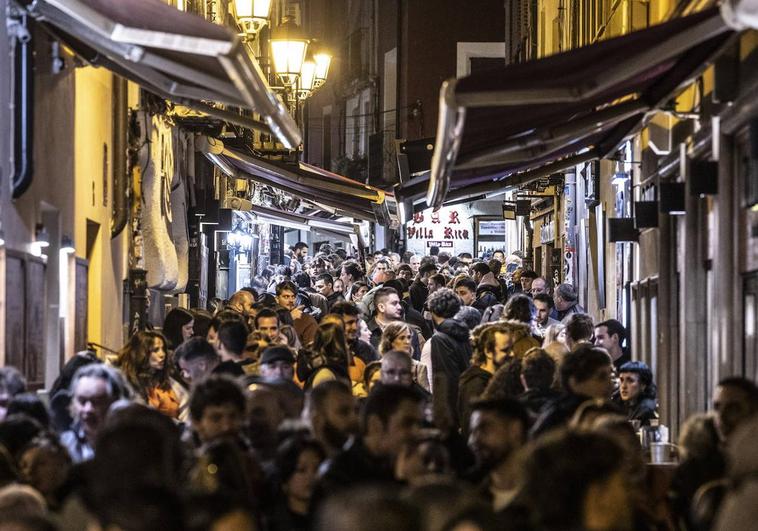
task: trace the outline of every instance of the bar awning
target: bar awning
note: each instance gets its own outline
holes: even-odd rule
[[[369,221],[375,221],[389,225],[391,214],[388,203],[393,196],[379,189],[302,162],[297,165],[267,160],[226,146],[218,139],[208,138],[203,151],[209,159],[228,175],[240,178],[246,178],[264,185],[268,185],[318,206],[322,206],[339,216],[347,216]]]
[[[34,18],[48,25],[54,33],[92,64],[102,65],[160,95],[165,98],[211,114],[218,111],[205,102],[216,102],[249,110],[261,115],[271,132],[289,149],[297,148],[301,141],[300,131],[285,106],[269,86],[264,75],[248,47],[230,30],[193,14],[181,11],[159,0],[19,0]]]
[[[722,17],[718,7],[622,36],[541,59],[447,81],[441,88],[438,126],[434,153],[426,191],[426,203],[437,208],[446,200],[451,201],[514,187],[587,161],[608,156],[626,139],[641,128],[650,112],[666,103],[680,90],[700,74],[707,64],[734,34]],[[402,198],[418,198],[420,182],[412,182],[395,189]]]
[[[309,231],[314,229],[334,235],[348,236],[356,232],[356,224],[352,223],[345,223],[333,220],[310,215],[288,212],[278,209],[257,205],[253,205],[250,211],[242,212],[243,216],[247,217],[253,221],[258,220],[264,221],[290,227],[299,230]]]

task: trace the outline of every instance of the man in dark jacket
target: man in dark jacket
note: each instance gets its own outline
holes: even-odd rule
[[[334,290],[334,278],[328,273],[323,273],[317,277],[314,287],[317,292],[318,293],[326,298],[328,308],[329,312],[336,302],[345,301],[343,294]]]
[[[531,430],[532,437],[538,436],[553,429],[566,425],[582,403],[590,399],[596,399],[609,400],[613,386],[612,380],[613,372],[611,359],[606,350],[588,344],[582,344],[575,350],[564,357],[560,370],[561,382],[565,393],[552,402],[547,404]]]
[[[521,366],[521,382],[525,390],[517,399],[526,407],[530,418],[530,426],[537,419],[543,407],[548,403],[556,399],[559,393],[553,389],[556,375],[556,363],[548,353],[539,348],[530,350],[522,359]]]
[[[435,263],[428,262],[421,265],[415,280],[411,284],[409,288],[409,297],[411,306],[418,312],[422,312],[424,308],[424,304],[429,296],[428,283],[428,278],[437,273],[437,269]]]
[[[370,363],[379,359],[379,356],[375,348],[370,344],[365,342],[359,338],[359,332],[358,323],[360,316],[360,310],[353,304],[344,300],[334,304],[331,310],[332,313],[341,317],[347,342],[352,355],[359,358],[366,364]]]
[[[375,313],[373,318],[366,323],[371,333],[370,341],[373,347],[378,349],[380,343],[382,334],[384,329],[389,323],[403,320],[403,307],[398,293],[395,289],[388,287],[382,287],[376,291],[374,298]],[[413,352],[412,357],[417,360],[421,358],[420,345],[416,329],[412,325],[412,338]]]
[[[458,387],[460,376],[469,366],[472,353],[468,327],[453,318],[459,310],[461,305],[460,300],[451,289],[445,288],[432,294],[426,302],[435,327],[435,332],[424,348],[422,359],[430,370],[435,412],[448,412],[454,427],[458,425],[457,411],[458,399]]]
[[[422,400],[418,394],[408,387],[388,385],[377,385],[368,396],[363,408],[360,421],[360,436],[352,439],[343,449],[322,466],[322,473],[317,483],[312,502],[314,506],[327,495],[360,485],[394,482],[393,463],[406,443],[410,442],[417,436],[423,418]]]
[[[401,305],[403,309],[401,319],[419,330],[425,341],[433,334],[430,324],[424,319],[424,316],[405,300],[404,301],[401,295]],[[400,294],[402,294],[404,290],[404,285],[402,281],[397,279],[393,279],[385,283],[383,287],[393,288]]]
[[[476,301],[471,305],[483,313],[489,307],[499,303],[502,296],[501,285],[487,264],[481,262],[473,265],[471,269],[475,282],[477,282],[476,297]]]
[[[498,323],[487,323],[476,327],[472,333],[473,352],[472,359],[472,365],[464,371],[459,380],[458,401],[457,407],[461,428],[464,434],[468,433],[471,410],[471,403],[480,398],[495,371],[502,366],[506,359],[512,342],[506,329]]]

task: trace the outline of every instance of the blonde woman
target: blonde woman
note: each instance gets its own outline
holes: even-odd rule
[[[392,322],[385,327],[383,331],[378,351],[382,354],[393,350],[407,353],[410,358],[412,355],[412,333],[410,328],[405,322]],[[427,391],[431,391],[426,366],[416,360],[412,360],[412,373],[413,381]]]

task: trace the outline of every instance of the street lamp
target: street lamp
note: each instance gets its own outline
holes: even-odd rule
[[[330,53],[318,43],[312,43],[311,46],[313,55],[313,59],[316,65],[314,84],[314,89],[316,89],[323,85],[326,81],[332,57]]]
[[[252,38],[268,23],[271,9],[271,0],[234,0],[235,11],[237,20],[242,27],[246,35],[248,35]]]
[[[273,30],[271,36],[271,48],[275,72],[281,79],[285,86],[294,86],[300,76],[309,41],[304,35],[300,28],[291,18],[287,17],[283,24]]]
[[[303,100],[309,97],[315,88],[315,78],[317,67],[317,63],[309,57],[302,65],[300,78],[299,79],[297,93],[299,99]]]

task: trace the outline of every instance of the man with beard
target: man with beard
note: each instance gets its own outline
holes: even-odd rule
[[[374,296],[375,311],[374,316],[367,324],[371,334],[371,345],[377,348],[381,340],[382,333],[385,327],[390,323],[402,320],[403,314],[403,306],[397,290],[388,287],[384,287],[377,290]],[[412,329],[413,358],[418,360],[420,357],[420,344],[417,332]]]
[[[364,403],[360,421],[360,435],[353,438],[337,453],[322,466],[322,473],[314,494],[314,501],[322,500],[327,495],[368,484],[396,484],[393,468],[394,462],[406,444],[418,438],[423,416],[423,401],[416,392],[409,388],[391,385],[376,385]]]
[[[291,256],[285,257],[285,265],[287,265],[291,268],[293,272],[301,270],[304,262],[308,255],[308,244],[304,242],[298,242],[292,247]]]
[[[528,430],[528,416],[526,410],[517,400],[505,399],[476,401],[472,406],[470,426],[469,446],[476,457],[478,471],[483,477],[481,493],[491,500],[494,511],[502,510],[512,499],[515,494],[515,480],[509,466],[509,458],[525,444]]]
[[[297,334],[302,344],[307,347],[312,343],[316,335],[318,328],[318,324],[314,318],[303,311],[304,307],[302,305],[296,306],[298,290],[296,285],[290,281],[284,281],[276,285],[276,293],[277,301],[285,317],[288,315]]]
[[[464,436],[468,431],[472,403],[481,396],[495,371],[502,366],[509,354],[513,340],[507,328],[497,323],[489,323],[480,325],[473,330],[472,335],[473,350],[472,365],[462,373],[459,380],[458,412]]]
[[[313,437],[319,442],[329,456],[333,456],[341,450],[350,437],[358,432],[358,420],[356,403],[350,388],[340,381],[334,380],[324,382],[310,390],[306,396],[303,412],[303,420],[310,426]]]
[[[231,309],[236,311],[243,315],[248,323],[254,314],[253,306],[256,301],[256,297],[251,291],[245,290],[241,290],[234,293],[229,300],[227,305],[227,309]]]
[[[360,311],[357,306],[345,300],[335,303],[331,310],[331,315],[336,315],[341,318],[348,346],[352,355],[360,359],[367,365],[370,363],[379,359],[377,351],[371,344],[359,339],[359,328],[358,324],[360,316]]]
[[[337,303],[345,300],[342,293],[334,290],[334,278],[328,273],[323,273],[318,276],[314,286],[317,292],[326,298],[329,311]]]
[[[422,312],[426,301],[429,295],[429,289],[428,285],[430,277],[437,274],[437,266],[433,263],[427,262],[420,266],[416,278],[409,286],[410,302],[411,306],[418,312]]]

